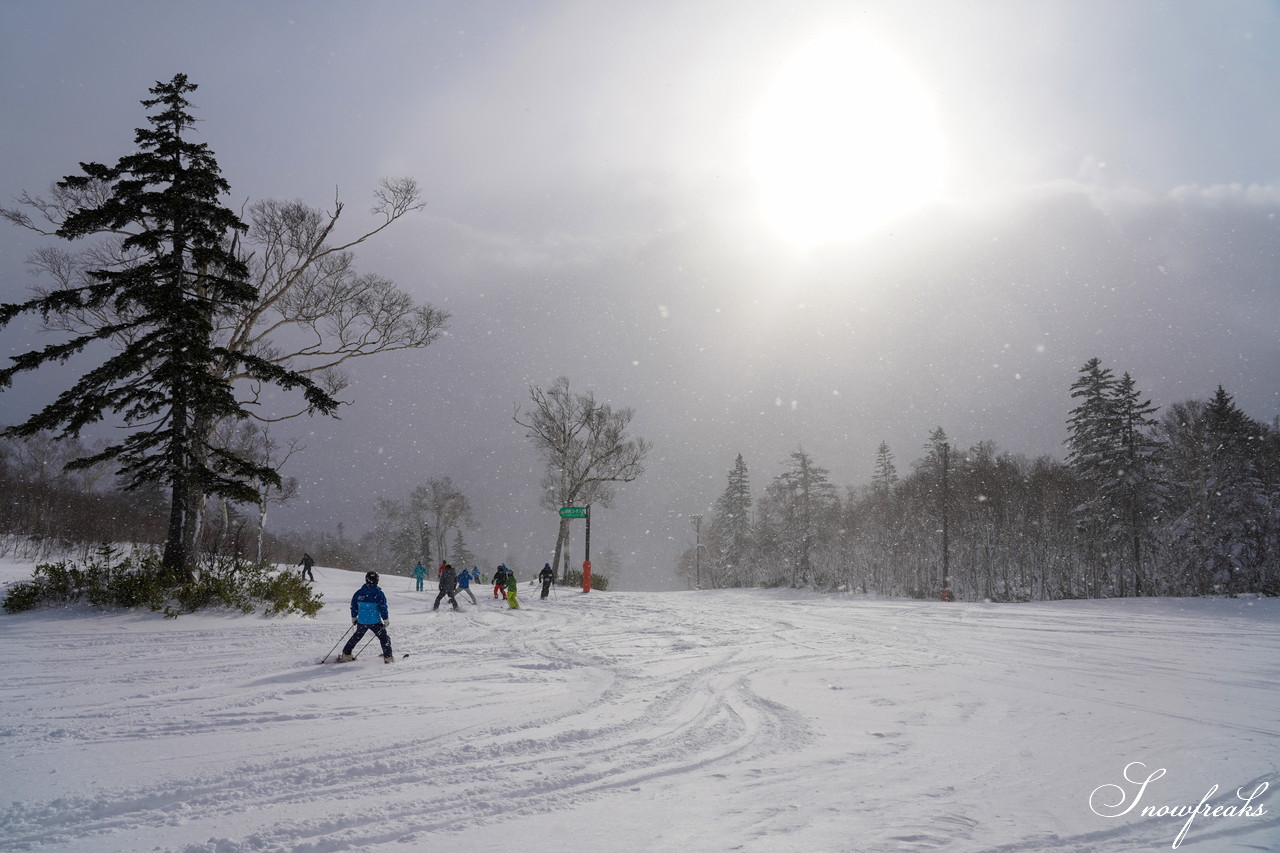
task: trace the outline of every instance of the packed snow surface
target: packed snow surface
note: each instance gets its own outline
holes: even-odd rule
[[[431,609],[435,591],[414,592],[408,578],[385,577],[397,663],[384,666],[374,643],[352,664],[318,664],[349,627],[348,603],[361,575],[317,567],[315,576],[328,604],[316,619],[202,613],[169,620],[151,613],[105,614],[78,607],[0,617],[0,804],[0,849],[7,851],[311,851],[567,853],[571,851],[1018,851],[1280,851],[1280,601],[1263,599],[1155,599],[1017,604],[883,600],[782,590],[604,593],[561,588],[546,602],[524,583],[521,610],[510,610],[482,585],[458,613]],[[31,565],[4,564],[0,580],[26,578]]]

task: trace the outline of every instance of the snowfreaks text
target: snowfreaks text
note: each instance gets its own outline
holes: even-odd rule
[[[1267,814],[1263,803],[1252,803],[1266,792],[1270,783],[1263,780],[1248,795],[1243,788],[1237,789],[1236,798],[1241,802],[1228,805],[1211,805],[1210,800],[1220,790],[1217,784],[1212,785],[1197,804],[1175,806],[1163,805],[1142,807],[1140,814],[1144,817],[1164,817],[1187,818],[1172,844],[1174,850],[1179,847],[1197,816],[1210,817],[1255,817]],[[1137,808],[1149,785],[1166,774],[1166,768],[1157,769],[1140,779],[1146,765],[1140,762],[1132,762],[1124,767],[1123,775],[1126,782],[1137,788],[1132,790],[1121,784],[1104,784],[1094,789],[1089,796],[1089,808],[1097,815],[1110,818],[1123,816]]]

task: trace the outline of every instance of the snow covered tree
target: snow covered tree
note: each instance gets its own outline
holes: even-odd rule
[[[270,426],[251,421],[240,421],[230,431],[225,424],[218,429],[213,439],[218,446],[226,447],[269,468],[279,475],[292,457],[306,449],[296,437],[281,442],[272,435]],[[260,563],[264,558],[264,547],[269,509],[272,504],[284,504],[298,496],[300,488],[297,478],[280,476],[278,482],[256,477],[253,482],[258,494],[255,502],[257,511],[256,560]],[[224,518],[226,510],[224,498]]]
[[[1173,405],[1162,421],[1160,430],[1165,441],[1164,466],[1169,487],[1168,508],[1173,517],[1170,538],[1175,547],[1173,556],[1182,563],[1190,591],[1202,594],[1219,589],[1230,592],[1265,588],[1268,564],[1276,563],[1274,526],[1280,495],[1265,473],[1269,445],[1274,444],[1273,431],[1245,415],[1220,385],[1211,402],[1192,401]]]
[[[447,559],[452,563],[456,563],[459,570],[465,569],[477,564],[478,560],[466,545],[461,527],[456,530],[453,546]]]
[[[927,510],[925,517],[931,521],[936,519],[937,529],[941,538],[939,551],[941,558],[940,577],[929,578],[921,577],[920,593],[935,582],[943,588],[950,588],[950,525],[952,512],[950,490],[953,462],[952,448],[945,430],[940,426],[931,432],[925,447],[926,455],[919,463],[919,470],[925,478],[925,494],[933,497],[934,507]]]
[[[1116,385],[1113,399],[1117,424],[1115,480],[1106,491],[1114,504],[1122,536],[1127,539],[1134,595],[1143,595],[1143,552],[1151,537],[1151,527],[1158,510],[1155,456],[1160,448],[1154,434],[1156,407],[1139,395],[1132,377],[1126,372]],[[1120,596],[1126,595],[1125,574],[1120,575]]]
[[[208,146],[185,138],[194,123],[186,96],[197,88],[180,73],[167,83],[157,83],[142,106],[157,110],[134,136],[139,150],[111,166],[81,163],[83,174],[67,177],[56,186],[76,203],[55,233],[68,240],[104,233],[118,235],[118,254],[80,279],[25,302],[0,306],[0,326],[25,313],[55,316],[110,310],[115,321],[73,333],[69,340],[12,358],[13,364],[0,372],[0,386],[9,386],[16,374],[77,355],[99,341],[115,342],[118,350],[26,422],[7,428],[6,435],[26,436],[49,428],[69,438],[111,413],[132,428],[125,438],[70,464],[79,467],[110,461],[118,464],[130,488],[160,482],[171,488],[171,501],[163,564],[175,578],[190,578],[194,567],[197,506],[210,494],[250,503],[256,499],[253,479],[279,480],[275,471],[209,441],[216,422],[247,417],[220,365],[227,365],[249,380],[302,391],[306,411],[332,413],[338,402],[311,380],[252,353],[235,351],[214,338],[220,319],[258,298],[244,262],[233,249],[233,239],[247,228],[218,198],[230,191]]]
[[[430,479],[425,485],[415,488],[410,496],[410,508],[415,517],[424,519],[439,560],[459,559],[458,555],[449,553],[447,535],[450,530],[457,528],[460,534],[462,526],[474,527],[474,520],[471,506],[468,499],[452,482],[448,476],[437,479]]]
[[[528,430],[527,434],[545,463],[542,506],[554,510],[566,506],[611,506],[615,484],[633,481],[644,473],[644,461],[651,446],[643,438],[629,436],[627,432],[635,413],[629,408],[614,410],[610,405],[597,402],[593,393],[576,394],[571,392],[568,377],[558,377],[547,391],[532,385],[530,389],[531,408],[525,413],[516,405],[513,421]],[[558,568],[561,552],[568,537],[568,520],[560,518],[554,550],[553,568]]]
[[[1142,594],[1142,545],[1149,537],[1149,520],[1155,507],[1153,456],[1158,446],[1152,437],[1156,408],[1141,398],[1129,373],[1116,381],[1110,369],[1103,368],[1098,357],[1088,360],[1071,388],[1071,397],[1080,401],[1068,418],[1068,463],[1076,470],[1086,489],[1086,500],[1076,509],[1094,572],[1091,594],[1102,594],[1108,565],[1122,553],[1128,553],[1128,571],[1118,571],[1115,589],[1123,596],[1127,591],[1126,577],[1133,576],[1135,594]]]
[[[877,450],[872,479],[872,491],[878,496],[887,496],[898,481],[897,471],[893,461],[893,456],[887,443],[882,441]]]
[[[742,571],[751,546],[751,525],[750,514],[752,499],[747,466],[742,455],[738,453],[733,467],[728,474],[728,480],[725,490],[715,502],[711,530],[708,537],[713,542],[715,561],[713,586],[741,586],[744,582]]]
[[[374,514],[374,527],[365,538],[362,548],[377,569],[384,572],[405,573],[419,561],[425,566],[431,565],[431,531],[421,508],[414,506],[411,500],[400,501],[384,497],[375,499]]]
[[[593,564],[598,564],[600,573],[609,578],[610,589],[617,589],[623,574],[623,568],[621,560],[615,549],[610,546],[606,545],[601,552],[599,557],[593,560]],[[593,577],[596,572],[593,568]]]
[[[812,557],[814,548],[828,530],[833,508],[838,510],[838,498],[828,470],[814,464],[811,456],[801,448],[789,455],[790,467],[774,479],[770,489],[786,520],[785,533],[790,541],[793,554],[791,581],[793,587],[814,583]]]

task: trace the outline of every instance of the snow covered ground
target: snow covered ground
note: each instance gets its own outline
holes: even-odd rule
[[[519,612],[500,606],[485,589],[459,613],[430,611],[434,592],[415,593],[410,579],[385,577],[398,663],[384,666],[372,645],[354,664],[316,665],[348,628],[347,602],[361,580],[357,574],[316,568],[328,605],[316,619],[201,614],[168,621],[152,614],[104,615],[81,609],[0,616],[0,849],[7,851],[395,851],[566,853],[573,851],[1019,851],[1280,851],[1280,600],[1133,600],[1015,605],[870,600],[778,590],[584,594],[566,588],[544,603],[525,585]],[[29,577],[29,565],[2,564],[0,582]],[[1183,837],[1184,817],[1209,794]]]

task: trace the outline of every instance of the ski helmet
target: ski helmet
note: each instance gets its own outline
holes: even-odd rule
[[[379,576],[377,572],[370,571],[366,573],[365,579],[366,583],[376,585],[379,583]]]

